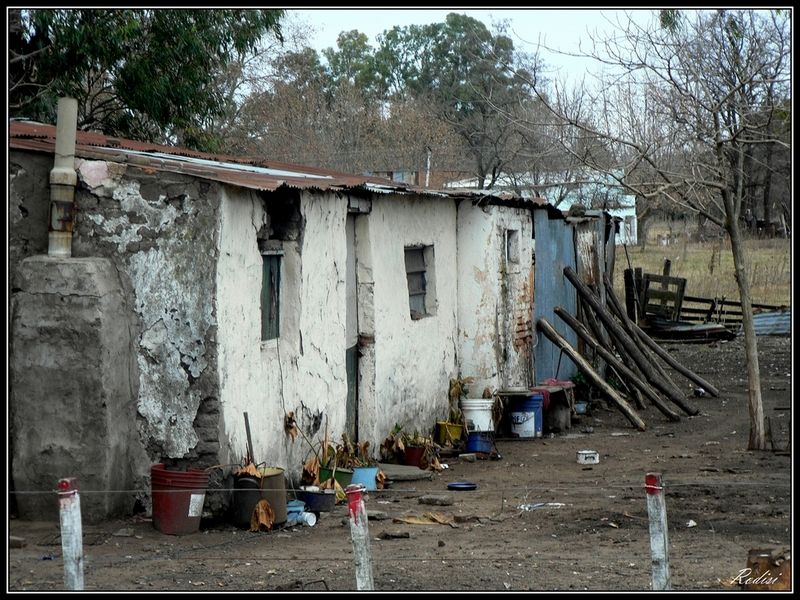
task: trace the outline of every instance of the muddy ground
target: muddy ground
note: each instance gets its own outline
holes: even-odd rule
[[[734,579],[746,565],[749,549],[791,545],[791,339],[760,337],[761,372],[765,414],[769,417],[778,452],[747,452],[748,418],[742,339],[710,345],[664,345],[682,362],[719,387],[723,396],[690,399],[701,411],[700,415],[669,424],[654,407],[642,412],[649,430],[635,432],[620,413],[596,401],[588,415],[575,419],[569,435],[533,440],[496,442],[502,458],[471,463],[445,458],[450,468],[423,481],[397,482],[388,490],[368,494],[367,511],[382,511],[387,518],[368,521],[375,590],[650,590],[651,568],[647,512],[643,484],[646,471],[662,472],[666,490],[671,580],[674,590],[736,589]],[[203,522],[199,532],[181,537],[162,534],[141,516],[84,527],[85,589],[114,591],[355,590],[352,542],[345,505],[339,505],[312,527],[293,527],[266,533],[250,533],[223,523]],[[58,523],[9,520],[10,534],[24,538],[25,546],[8,550],[8,590],[64,590]],[[392,518],[434,511],[458,519],[452,526],[395,524]],[[576,450],[596,449],[601,461],[592,467],[576,464]],[[432,493],[450,495],[451,506],[420,505],[419,496]],[[478,485],[475,491],[447,492],[447,482],[466,479]],[[691,395],[690,385],[676,373],[673,378]],[[518,507],[541,503],[546,505],[527,511]]]

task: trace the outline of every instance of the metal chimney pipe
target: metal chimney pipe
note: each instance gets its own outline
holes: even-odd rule
[[[74,196],[77,179],[74,164],[77,122],[77,100],[72,98],[58,98],[56,142],[54,166],[50,173],[49,179],[51,190],[49,233],[48,255],[56,257],[71,257],[71,250],[73,223]]]

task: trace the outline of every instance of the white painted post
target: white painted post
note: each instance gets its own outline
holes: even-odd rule
[[[350,518],[350,527],[354,553],[356,585],[358,591],[366,590],[370,591],[374,590],[374,586],[369,543],[368,518],[362,493],[365,489],[364,484],[352,484],[347,486],[345,491],[347,495]]]
[[[657,473],[646,473],[645,486],[649,522],[650,540],[652,564],[652,591],[666,591],[671,590],[668,553],[668,535],[666,511],[661,474]]]
[[[67,590],[84,591],[83,555],[82,542],[82,526],[78,482],[78,478],[63,478],[58,481],[58,491],[60,510],[60,529],[62,545],[62,552],[64,567],[64,583]]]

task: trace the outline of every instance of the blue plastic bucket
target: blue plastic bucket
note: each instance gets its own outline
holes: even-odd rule
[[[473,452],[490,453],[492,449],[494,436],[493,432],[486,432],[476,431],[469,433],[465,448],[467,452]]]
[[[516,399],[512,405],[511,418],[511,426],[512,432],[516,434],[521,438],[527,438],[542,437],[543,433],[543,420],[542,416],[543,395],[539,393],[534,393],[528,397]]]
[[[378,466],[363,466],[361,467],[354,467],[351,484],[364,484],[366,491],[372,491],[377,490],[377,484],[376,479],[378,472]]]

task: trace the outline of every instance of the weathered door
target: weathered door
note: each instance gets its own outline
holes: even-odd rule
[[[358,346],[357,301],[356,269],[355,226],[356,214],[348,214],[346,224],[347,247],[346,266],[346,366],[347,388],[346,413],[346,425],[345,430],[352,440],[358,440],[357,424],[358,420]]]

